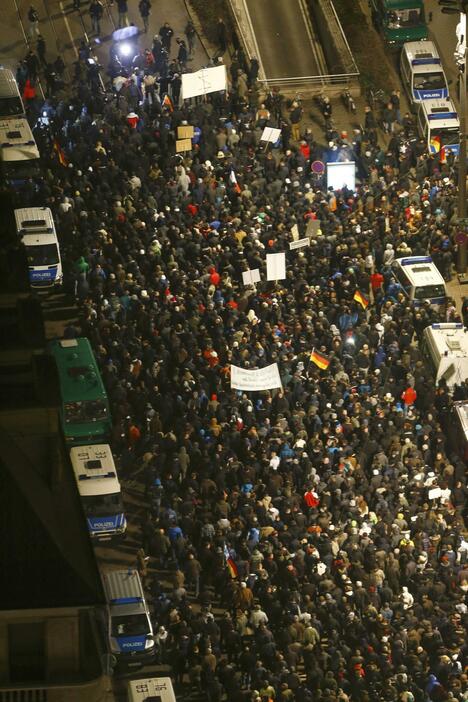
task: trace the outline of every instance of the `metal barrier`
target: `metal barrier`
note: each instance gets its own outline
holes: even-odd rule
[[[314,76],[303,76],[268,79],[258,79],[258,83],[263,85],[268,88],[278,87],[279,88],[320,87],[325,88],[332,85],[341,86],[349,86],[353,80],[359,79],[359,72],[352,73]]]

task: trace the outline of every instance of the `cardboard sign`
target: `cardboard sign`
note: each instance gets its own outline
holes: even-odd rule
[[[291,233],[293,241],[297,241],[299,238],[299,231],[298,226],[299,225],[295,224],[291,227]]]
[[[231,388],[240,390],[255,391],[259,391],[277,388],[282,388],[277,362],[261,369],[251,370],[247,370],[231,365]]]
[[[261,141],[276,143],[280,137],[281,133],[281,129],[274,128],[270,127],[265,127],[262,134],[260,138]]]
[[[290,250],[299,249],[308,246],[310,246],[310,238],[306,238],[300,239],[289,243],[289,246]]]
[[[182,139],[176,141],[176,153],[184,152],[189,151],[192,149],[192,143],[191,139]]]
[[[260,282],[260,269],[251,269],[242,272],[243,284],[247,286],[250,285],[254,285],[258,282]]]
[[[282,253],[268,254],[266,255],[267,273],[267,280],[272,281],[282,280],[282,279],[286,278],[286,265],[285,254],[283,251]]]
[[[207,94],[212,92],[223,91],[227,89],[227,81],[226,68],[223,64],[212,68],[205,68],[193,73],[186,73],[182,74],[182,100]]]
[[[442,494],[442,491],[440,487],[435,487],[437,488],[430,489],[428,492],[428,497],[430,500],[439,498]]]
[[[307,223],[306,234],[307,237],[316,237],[321,228],[321,221],[319,220],[313,219],[309,219]]]
[[[179,126],[177,129],[177,138],[180,140],[188,139],[192,139],[194,136],[194,127],[192,126]]]

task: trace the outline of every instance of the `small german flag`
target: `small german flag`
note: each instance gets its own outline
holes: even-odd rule
[[[238,578],[238,571],[237,566],[234,560],[230,554],[229,550],[225,543],[224,548],[224,554],[227,568],[232,579]]]
[[[322,370],[326,370],[330,363],[330,359],[325,355],[317,350],[313,349],[310,355],[310,360],[318,366]]]
[[[57,140],[58,139],[54,139],[53,142],[53,148],[57,155],[59,163],[63,166],[65,167],[69,166],[63,150]]]
[[[366,309],[369,304],[369,300],[358,290],[356,290],[353,297],[354,301],[358,302],[362,307],[364,309]]]
[[[162,106],[168,108],[170,112],[174,112],[174,106],[172,101],[169,95],[165,93],[165,95],[162,102]]]

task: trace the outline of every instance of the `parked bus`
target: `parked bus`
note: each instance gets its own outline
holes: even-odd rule
[[[66,443],[70,445],[78,445],[106,443],[112,428],[110,411],[108,400],[95,358],[89,342],[86,338],[54,340],[50,344],[49,349],[55,361],[58,373],[61,395],[60,419]]]

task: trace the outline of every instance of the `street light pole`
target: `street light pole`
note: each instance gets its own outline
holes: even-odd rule
[[[460,111],[459,118],[460,126],[458,168],[458,204],[457,208],[458,220],[458,233],[457,270],[464,277],[467,267],[468,250],[467,221],[466,163],[467,157],[466,147],[467,139],[467,99],[466,95],[467,83],[467,42],[466,38],[467,20],[467,12],[460,12],[460,22],[457,28],[457,36],[458,42],[455,57],[459,70],[459,93]]]

